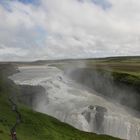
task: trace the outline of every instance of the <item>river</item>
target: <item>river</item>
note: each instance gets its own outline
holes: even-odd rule
[[[131,140],[140,140],[140,120],[128,112],[126,111],[125,107],[117,103],[112,102],[97,94],[96,95],[96,91],[90,91],[85,88],[81,85],[72,80],[65,75],[63,71],[54,66],[44,65],[40,66],[25,66],[19,67],[20,72],[15,74],[9,77],[17,84],[22,85],[39,85],[45,88],[47,94],[42,98],[40,97],[41,100],[36,100],[34,110],[48,114],[81,130],[89,132],[95,132],[99,134],[106,134],[124,139]]]

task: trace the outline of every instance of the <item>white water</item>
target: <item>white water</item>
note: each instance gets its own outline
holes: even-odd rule
[[[140,120],[131,115],[125,110],[123,106],[111,102],[93,93],[88,92],[87,90],[78,84],[64,76],[62,71],[55,67],[45,66],[28,66],[23,67],[19,67],[20,73],[17,73],[10,77],[13,80],[18,84],[39,85],[43,86],[46,90],[46,98],[43,98],[41,102],[36,102],[36,106],[34,109],[41,112],[48,114],[57,118],[62,121],[72,125],[77,128],[85,131],[106,134],[125,139],[130,140],[140,140]]]

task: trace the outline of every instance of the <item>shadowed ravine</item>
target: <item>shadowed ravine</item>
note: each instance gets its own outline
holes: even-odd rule
[[[29,66],[27,67],[19,67],[20,73],[15,74],[9,78],[13,79],[17,84],[24,85],[37,85],[41,86],[46,90],[46,94],[41,97],[42,94],[35,99],[34,105],[34,109],[41,112],[54,116],[60,120],[68,123],[79,129],[86,131],[99,133],[106,134],[125,139],[132,140],[140,140],[140,120],[127,112],[123,106],[119,104],[110,101],[100,96],[94,91],[91,92],[79,84],[73,81],[66,77],[62,71],[55,67],[45,66]]]

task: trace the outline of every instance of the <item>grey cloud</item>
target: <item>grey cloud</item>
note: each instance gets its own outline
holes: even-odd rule
[[[140,22],[139,18],[140,8],[140,2],[136,0],[133,1],[129,0],[120,0],[116,1],[112,0],[107,1],[113,6],[107,10],[102,10],[98,5],[85,2],[86,3],[81,4],[76,0],[41,0],[40,6],[30,5],[32,4],[26,5],[17,1],[9,4],[11,11],[9,11],[1,6],[0,7],[0,18],[4,20],[0,20],[0,60],[26,60],[47,59],[76,58],[99,57],[119,55],[140,55],[140,46],[139,48],[140,40],[140,30],[139,26]]]

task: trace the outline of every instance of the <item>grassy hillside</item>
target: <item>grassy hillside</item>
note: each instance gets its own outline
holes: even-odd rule
[[[119,140],[119,139],[108,136],[102,135],[97,135],[92,133],[88,133],[80,131],[72,127],[71,126],[61,122],[54,118],[47,115],[35,112],[28,108],[28,107],[21,104],[17,102],[19,109],[20,112],[22,116],[22,123],[18,126],[17,130],[17,134],[18,140]],[[6,66],[3,70],[1,64],[0,66],[1,69],[0,74],[0,140],[9,140],[11,139],[9,135],[10,133],[10,129],[13,125],[15,122],[16,117],[14,113],[11,110],[11,106],[8,100],[8,97],[14,95],[14,99],[18,101],[17,96],[20,92],[19,87],[17,86],[11,81],[7,79],[7,75],[9,75],[9,71],[10,70],[6,71]]]
[[[130,87],[131,88],[135,91],[139,93],[140,95],[140,57],[116,57],[112,58],[107,58],[99,61],[91,60],[87,62],[87,66],[88,68],[92,68],[99,72],[100,71],[105,73],[109,73],[112,77],[115,83],[122,84],[123,84]]]

